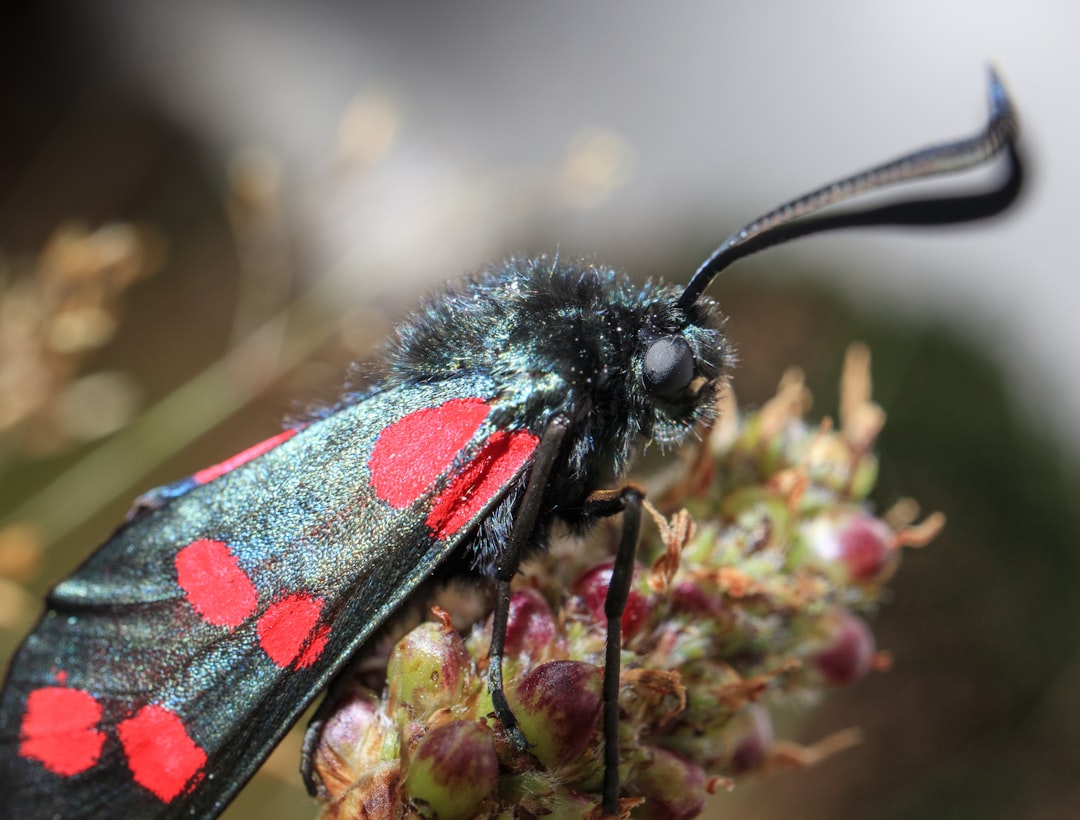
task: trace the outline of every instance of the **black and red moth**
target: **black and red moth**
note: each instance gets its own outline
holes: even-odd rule
[[[541,548],[555,519],[581,530],[600,517],[623,514],[623,532],[606,608],[609,626],[604,691],[604,811],[614,813],[618,802],[619,628],[640,527],[641,492],[632,486],[605,491],[628,467],[633,451],[647,442],[675,446],[713,413],[715,394],[731,358],[715,304],[701,294],[714,276],[737,258],[797,236],[850,225],[942,225],[987,217],[1006,208],[1019,193],[1022,174],[1016,149],[1017,121],[1001,84],[991,75],[991,114],[987,128],[975,137],[926,149],[818,189],[757,219],[723,243],[685,287],[634,284],[613,270],[540,258],[510,260],[444,291],[398,329],[382,381],[314,418],[197,474],[142,496],[127,520],[81,568],[49,593],[44,614],[11,663],[0,704],[0,817],[217,816],[302,713],[375,631],[425,583],[471,573],[489,578],[497,593],[488,679],[496,714],[510,742],[528,748],[502,693],[501,663],[511,579],[530,552]],[[802,218],[867,190],[978,166],[1005,148],[1009,159],[1009,178],[992,192],[908,200],[853,212]]]

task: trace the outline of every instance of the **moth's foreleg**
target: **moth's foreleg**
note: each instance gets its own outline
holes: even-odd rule
[[[619,792],[619,748],[618,744],[620,717],[618,698],[620,686],[621,658],[621,620],[628,599],[641,527],[641,513],[644,491],[633,485],[628,485],[618,490],[596,492],[587,499],[584,514],[585,519],[605,517],[623,513],[622,532],[605,602],[605,614],[607,621],[603,691],[604,709],[603,713],[604,753],[603,812],[612,816],[617,813]]]

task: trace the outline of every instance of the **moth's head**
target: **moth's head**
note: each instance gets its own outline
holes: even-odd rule
[[[685,308],[679,305],[680,289],[666,286],[658,288],[637,332],[636,347],[628,373],[627,388],[645,423],[644,435],[662,444],[679,442],[696,423],[712,418],[717,393],[734,360],[734,353],[722,331],[723,321],[716,304],[704,296]]]

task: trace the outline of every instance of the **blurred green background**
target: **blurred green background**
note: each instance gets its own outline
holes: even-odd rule
[[[349,363],[366,355],[430,285],[518,249],[596,256],[640,276],[686,277],[730,228],[799,190],[916,145],[973,131],[982,120],[982,60],[996,56],[1031,127],[1027,145],[1038,174],[1020,211],[995,224],[948,233],[831,237],[750,260],[714,286],[741,357],[734,384],[742,404],[763,402],[789,364],[805,367],[819,414],[832,413],[843,349],[864,339],[874,352],[875,397],[888,411],[878,498],[883,506],[905,495],[948,514],[948,528],[932,547],[908,555],[874,627],[896,664],[787,722],[786,734],[810,742],[846,725],[863,727],[864,743],[816,768],[747,784],[714,799],[710,817],[1055,818],[1080,814],[1077,634],[1077,387],[1069,344],[1076,289],[1053,225],[1077,165],[1053,163],[1076,123],[1064,117],[1046,77],[1068,74],[1054,34],[1076,20],[1067,3],[939,11],[915,33],[884,13],[873,30],[853,3],[825,2],[805,21],[794,4],[733,5],[679,4],[666,12],[632,4],[552,4],[542,13],[471,1],[446,8],[319,2],[299,11],[283,4],[43,3],[12,8],[0,18],[0,655],[7,658],[36,617],[38,596],[107,536],[139,492],[202,468],[276,431],[283,416],[334,396]],[[226,816],[272,818],[312,816],[297,775],[298,740],[291,736]]]

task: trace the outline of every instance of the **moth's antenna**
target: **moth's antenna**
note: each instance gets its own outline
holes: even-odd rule
[[[699,268],[680,297],[679,304],[685,309],[697,300],[717,274],[742,257],[801,236],[846,227],[880,225],[943,225],[986,218],[1002,211],[1016,199],[1022,186],[1023,170],[1015,145],[1019,132],[1019,123],[1013,106],[996,73],[990,68],[990,116],[986,129],[971,138],[929,147],[834,182],[792,200],[759,217],[727,238]],[[1006,148],[1010,163],[1009,177],[998,189],[978,194],[915,199],[858,211],[806,218],[827,207],[884,187],[966,170],[989,160]]]

